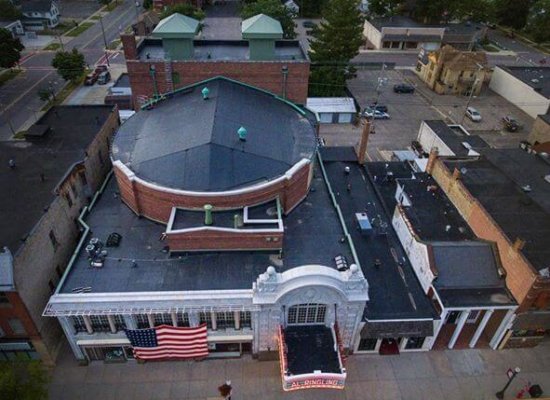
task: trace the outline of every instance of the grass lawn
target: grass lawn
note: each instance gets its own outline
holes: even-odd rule
[[[57,50],[61,48],[61,44],[57,42],[53,42],[55,43],[50,43],[49,45],[44,48],[44,50],[48,50],[53,51]]]
[[[8,81],[12,79],[18,75],[21,71],[20,69],[10,69],[4,72],[5,73],[0,74],[0,87]]]
[[[75,28],[71,30],[66,33],[67,36],[75,37],[79,35],[85,31],[89,28],[94,25],[94,23],[88,22],[83,22]]]
[[[90,17],[90,19],[95,20],[96,20],[96,21],[101,19],[101,16],[97,15],[93,15],[95,16]]]
[[[114,0],[106,6],[105,10],[110,12],[111,11],[112,11],[121,4],[122,4],[122,0]]]
[[[119,39],[115,39],[108,45],[108,49],[112,50],[116,50],[119,45],[121,44],[121,40]]]

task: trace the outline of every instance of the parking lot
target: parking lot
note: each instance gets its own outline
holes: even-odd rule
[[[470,105],[476,108],[482,114],[482,122],[475,123],[463,117],[468,101],[468,96],[438,95],[432,91],[410,70],[383,70],[362,69],[357,72],[357,77],[348,83],[348,87],[362,109],[378,99],[378,104],[386,105],[391,118],[387,120],[375,120],[374,125],[375,134],[369,137],[368,155],[371,160],[385,160],[391,156],[391,151],[408,148],[417,135],[422,120],[441,119],[453,124],[462,124],[473,134],[480,134],[492,147],[502,147],[517,146],[520,140],[524,140],[530,131],[533,121],[529,116],[495,93],[485,88],[480,95],[471,99]],[[342,125],[322,125],[320,132],[328,145],[355,145],[359,140],[362,126]],[[505,132],[502,128],[501,118],[507,115],[513,115],[522,125],[521,131],[514,133]],[[415,94],[398,94],[393,92],[393,85],[405,82],[416,87]],[[378,82],[379,77],[383,78],[383,82],[379,87]]]

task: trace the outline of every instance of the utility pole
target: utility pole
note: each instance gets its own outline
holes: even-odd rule
[[[104,41],[105,57],[107,65],[110,66],[107,50],[107,42],[102,19],[101,14],[100,16],[100,22],[102,33],[103,39]]]
[[[136,23],[140,22],[139,21],[139,9],[140,5],[139,1],[135,1],[136,19]]]

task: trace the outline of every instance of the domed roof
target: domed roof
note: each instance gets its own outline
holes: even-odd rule
[[[312,159],[316,146],[315,127],[308,114],[291,104],[269,93],[222,77],[218,77],[182,90],[171,98],[157,103],[153,109],[138,112],[123,124],[115,137],[112,148],[113,159],[121,161],[142,179],[167,187],[192,191],[227,191],[270,180],[282,175],[302,158]],[[202,89],[208,88],[207,100],[203,99]],[[238,132],[242,126],[247,131],[243,138]]]

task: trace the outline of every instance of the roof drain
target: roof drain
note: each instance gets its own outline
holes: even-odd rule
[[[204,220],[205,225],[211,225],[213,224],[212,211],[212,205],[208,204],[207,204],[203,206],[205,213],[205,222]]]

